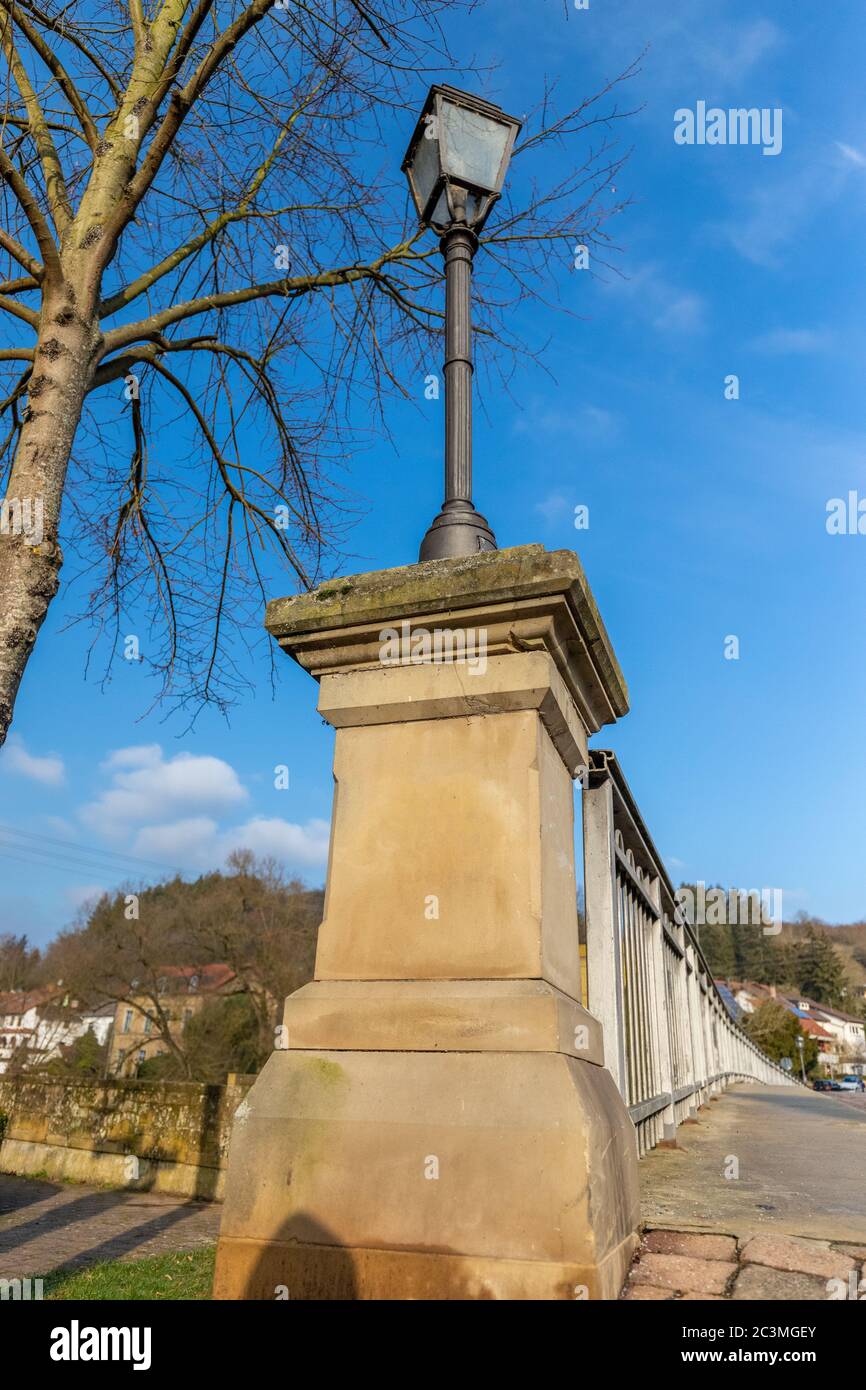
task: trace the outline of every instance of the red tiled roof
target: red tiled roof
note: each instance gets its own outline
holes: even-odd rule
[[[227,963],[215,963],[198,966],[159,966],[155,972],[159,980],[164,979],[179,992],[198,993],[206,993],[219,990],[236,978],[236,972]],[[191,981],[196,978],[196,985],[192,988]]]
[[[829,1032],[813,1019],[808,1017],[803,1017],[798,1020],[802,1031],[821,1039],[833,1040],[833,1034]]]
[[[28,991],[9,991],[0,993],[0,1015],[25,1013],[29,1008],[43,1004],[56,997],[63,992],[61,986],[51,985]]]

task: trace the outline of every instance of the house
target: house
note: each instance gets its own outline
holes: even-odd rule
[[[754,1013],[759,1006],[768,1000],[778,998],[775,986],[759,984],[751,981],[715,980],[728,1009],[737,1022],[742,1022],[742,1016]],[[779,1001],[785,1003],[785,999]]]
[[[802,1018],[812,1019],[834,1038],[836,1053],[835,1063],[841,1070],[863,1075],[866,1067],[866,1025],[862,1018],[803,996],[790,995],[786,1000]]]
[[[0,993],[0,1073],[5,1073],[14,1061],[24,1061],[28,1067],[38,1066],[61,1056],[63,1051],[89,1030],[93,1031],[100,1045],[107,1042],[112,1027],[114,1011],[113,1005],[90,1006],[81,1004],[59,983],[29,991],[12,991]]]
[[[61,1057],[65,1051],[88,1032],[93,1034],[99,1046],[105,1046],[110,1038],[114,1021],[115,1007],[111,1000],[98,1005],[82,1004],[67,993],[61,998],[55,998],[48,1001],[38,1009],[36,1026],[30,1048],[38,1065]]]
[[[742,1022],[745,1017],[753,1013],[766,1001],[775,1000],[797,1017],[801,1030],[816,1041],[823,1069],[832,1076],[842,1063],[842,1038],[838,1030],[832,1027],[825,1014],[837,1013],[798,996],[781,994],[774,985],[765,985],[750,981],[730,981],[716,980],[720,993],[735,1021]]]
[[[804,1016],[799,1020],[802,1031],[816,1040],[818,1047],[820,1063],[828,1075],[832,1075],[840,1060],[837,1043],[833,1035],[814,1018]]]
[[[117,1001],[114,1007],[114,1024],[108,1068],[109,1076],[135,1076],[140,1065],[146,1060],[169,1052],[162,1020],[168,1019],[168,1036],[179,1041],[188,1022],[214,997],[237,992],[242,987],[233,969],[225,963],[196,966],[163,966],[156,969],[150,988],[131,993],[128,999]]]

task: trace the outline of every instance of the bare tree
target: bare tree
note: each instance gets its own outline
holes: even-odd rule
[[[337,474],[363,405],[377,410],[429,356],[442,330],[439,248],[419,236],[391,153],[383,152],[402,110],[417,110],[429,72],[456,69],[443,30],[451,12],[475,8],[476,0],[164,0],[0,0],[0,35],[8,72],[0,128],[2,190],[0,320],[11,333],[1,350],[0,475],[7,483],[0,521],[0,744],[6,737],[22,675],[59,582],[62,540],[87,588],[80,607],[112,654],[131,619],[161,696],[225,704],[245,681],[238,643],[260,628],[259,611],[268,576],[287,567],[302,586],[315,580],[324,550],[338,545],[352,510]],[[546,272],[566,273],[575,238],[605,254],[607,218],[619,209],[612,185],[622,159],[614,140],[617,85],[636,71],[634,65],[576,108],[557,115],[554,90],[545,91],[516,151],[528,168],[516,212],[506,203],[491,224],[477,285],[480,344],[515,349],[506,324],[510,304],[541,293]],[[530,167],[543,146],[556,150],[559,173],[548,188],[531,183]]]
[[[82,909],[77,926],[58,935],[46,953],[47,969],[78,997],[127,1006],[136,1018],[135,1036],[129,1037],[130,1052],[140,1046],[139,1030],[148,1019],[148,1036],[163,1045],[180,1076],[191,1077],[190,1055],[181,1020],[189,976],[179,980],[171,967],[183,966],[204,977],[208,965],[228,964],[234,976],[227,987],[243,995],[255,1026],[257,1054],[264,1059],[274,1046],[274,1029],[280,1018],[284,997],[312,979],[318,926],[322,915],[323,894],[287,877],[273,861],[256,859],[249,851],[239,851],[229,856],[228,873],[212,872],[189,884],[177,879],[135,892],[136,908],[132,909],[125,889]]]

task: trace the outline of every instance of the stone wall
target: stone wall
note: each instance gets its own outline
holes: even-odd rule
[[[0,1171],[170,1193],[221,1200],[230,1131],[234,1115],[255,1077],[230,1075],[225,1086],[183,1082],[153,1082],[130,1080],[66,1082],[24,1077],[11,1079],[0,1076]]]

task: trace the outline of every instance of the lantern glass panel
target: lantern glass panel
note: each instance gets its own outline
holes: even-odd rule
[[[411,167],[412,176],[422,213],[432,193],[440,172],[440,160],[439,143],[436,138],[431,138],[429,132],[436,129],[433,123],[426,125],[415,147]]]
[[[450,177],[490,192],[498,192],[498,182],[503,159],[509,139],[510,127],[472,110],[452,103],[446,99],[441,102],[440,119],[443,169]]]

